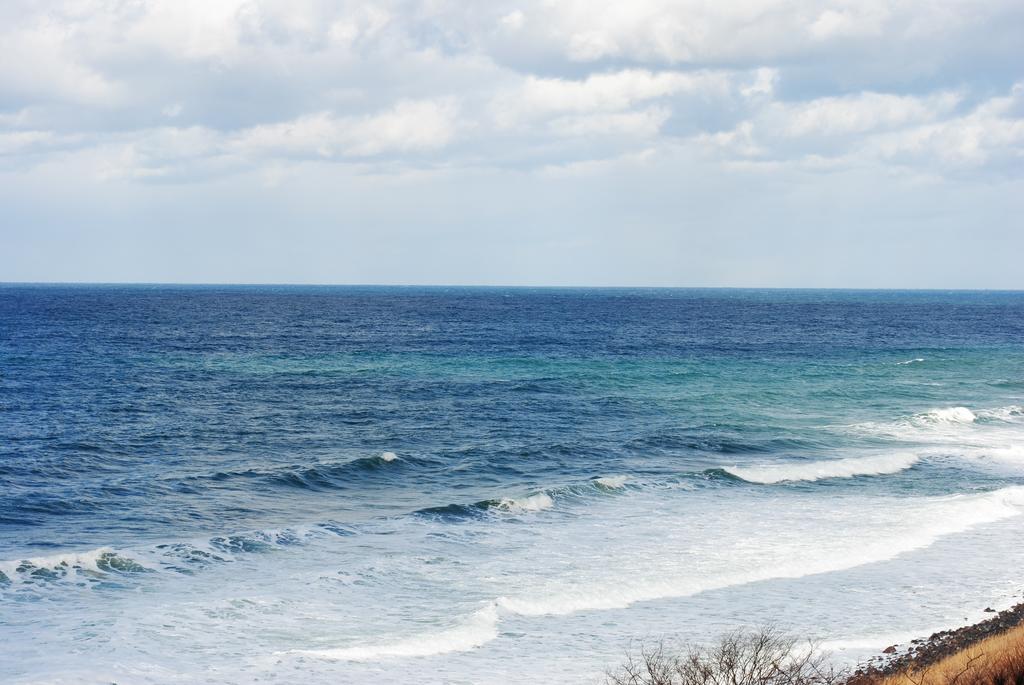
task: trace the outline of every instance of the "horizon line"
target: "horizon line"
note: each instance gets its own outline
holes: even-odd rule
[[[392,283],[335,283],[313,282],[227,282],[186,281],[0,281],[0,287],[7,286],[157,286],[180,287],[274,287],[426,288],[501,289],[621,290],[627,289],[658,290],[727,290],[824,291],[865,291],[946,292],[991,292],[1014,293],[1024,292],[1024,288],[946,287],[914,287],[812,286],[730,286],[714,285],[710,286],[692,285],[566,285],[522,284]]]

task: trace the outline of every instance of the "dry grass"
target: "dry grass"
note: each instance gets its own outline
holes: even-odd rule
[[[899,674],[867,680],[863,685],[1024,685],[1024,626],[1018,626],[1004,633],[985,639],[926,668],[909,670]]]

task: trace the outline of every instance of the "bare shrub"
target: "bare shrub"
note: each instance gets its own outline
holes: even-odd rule
[[[836,685],[845,681],[847,676],[833,669],[813,643],[801,643],[771,627],[753,631],[735,631],[725,635],[712,647],[690,647],[680,650],[670,649],[662,640],[627,653],[626,662],[617,670],[606,674],[607,685]]]

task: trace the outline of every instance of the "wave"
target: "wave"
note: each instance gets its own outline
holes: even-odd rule
[[[180,479],[184,484],[209,481],[226,482],[237,480],[258,480],[273,485],[306,490],[320,490],[344,488],[352,485],[352,474],[361,472],[368,474],[393,465],[413,463],[419,461],[401,458],[394,452],[386,451],[376,456],[362,457],[342,462],[315,463],[310,465],[286,465],[268,468],[254,468],[238,470],[220,471],[214,473],[188,476]]]
[[[992,462],[1019,463],[1019,446],[1024,435],[1024,408],[1018,404],[994,407],[972,409],[961,405],[935,409],[888,422],[870,422],[848,426],[847,430],[878,439],[916,445],[912,448],[921,455],[940,460],[952,459],[965,461],[974,467]]]
[[[554,501],[551,496],[545,493],[540,493],[517,499],[511,498],[503,498],[491,504],[487,507],[502,511],[516,513],[537,512],[546,510],[554,507]]]
[[[243,555],[269,553],[283,548],[295,546],[317,536],[340,536],[351,535],[349,531],[330,522],[305,529],[270,530],[215,536],[205,540],[184,541],[160,543],[129,550],[117,550],[106,546],[84,551],[72,551],[43,556],[26,556],[0,561],[0,584],[37,583],[41,581],[82,580],[88,583],[99,583],[116,576],[124,579],[143,574],[162,572],[192,575],[198,570],[212,564],[233,562]]]
[[[838,478],[848,478],[860,476],[890,475],[911,468],[920,461],[919,456],[912,454],[880,455],[808,462],[800,462],[742,467],[738,466],[724,467],[723,471],[746,482],[761,484],[773,484],[785,482],[810,481]]]
[[[807,558],[798,558],[744,572],[727,572],[715,578],[693,577],[677,579],[667,578],[638,582],[634,579],[624,582],[605,583],[587,585],[573,584],[545,596],[521,597],[502,597],[497,600],[498,606],[509,612],[525,616],[564,615],[581,611],[625,608],[638,602],[675,597],[689,596],[702,592],[765,580],[802,577],[837,571],[887,560],[908,552],[927,547],[943,536],[962,532],[980,524],[990,523],[1019,515],[1024,504],[1024,486],[1013,486],[980,495],[961,495],[931,500],[928,507],[929,515],[922,520],[922,525],[909,530],[902,524],[896,527],[897,534],[888,539],[874,537],[843,554],[809,553]],[[843,540],[837,540],[835,544],[845,544]]]
[[[978,420],[985,421],[1012,422],[1016,422],[1024,419],[1024,407],[1017,405],[1010,405],[984,410],[980,410],[976,413]]]
[[[978,409],[973,410],[963,406],[955,406],[933,409],[929,411],[913,415],[907,419],[897,421],[895,425],[904,425],[908,423],[920,427],[934,426],[939,427],[972,424],[980,422],[1014,422],[1024,419],[1024,407],[1017,405],[1006,405],[1006,406]],[[865,424],[870,426],[879,424]]]
[[[454,504],[418,509],[412,515],[448,518],[473,518],[490,513],[500,513],[521,514],[534,513],[552,509],[559,500],[578,500],[596,496],[605,495],[626,489],[631,480],[629,476],[620,474],[610,476],[596,477],[581,483],[549,488],[521,497],[509,497],[488,499],[469,504]]]
[[[615,490],[624,488],[629,480],[629,477],[625,475],[616,475],[614,476],[610,476],[595,478],[592,482],[597,486],[604,489]]]
[[[154,570],[144,565],[132,557],[107,547],[101,547],[89,551],[61,553],[50,555],[0,561],[0,582],[11,583],[22,581],[28,582],[53,581],[69,578],[83,577],[87,579],[99,580],[110,574],[127,574],[150,573]]]
[[[108,546],[82,552],[72,551],[52,555],[0,560],[0,586],[33,579],[57,580],[73,576],[85,576],[88,580],[98,582],[111,573],[122,574],[167,571],[190,575],[211,564],[233,562],[241,555],[261,554],[299,545],[319,536],[346,537],[360,533],[359,527],[328,521],[306,527],[251,531],[213,536],[205,539],[166,542],[126,551],[116,551]],[[596,478],[583,483],[541,491],[519,497],[506,497],[483,500],[468,505],[454,504],[417,510],[410,515],[456,519],[492,515],[529,515],[552,509],[559,498],[592,496],[625,488],[628,477],[623,475]],[[395,454],[385,452],[379,457],[367,458],[389,463],[399,459]]]
[[[924,358],[915,358],[908,360],[904,361],[896,362],[896,365],[909,365],[926,361]]]
[[[888,425],[903,425],[910,424],[917,427],[935,427],[942,428],[979,423],[992,422],[1014,422],[1024,419],[1024,407],[1017,405],[1005,406],[973,410],[963,406],[956,406],[933,409],[929,411],[913,415],[906,419]],[[879,424],[864,424],[870,426],[874,426]]]
[[[979,449],[979,455],[987,460],[999,463],[1017,465],[1024,464],[1024,445],[1010,445],[1008,446],[983,448]]]
[[[1019,515],[1024,504],[1024,486],[1015,486],[983,494],[929,499],[902,513],[897,520],[886,523],[882,531],[861,530],[852,540],[846,536],[830,536],[819,544],[804,544],[793,550],[782,550],[772,559],[750,564],[747,570],[737,570],[737,565],[724,560],[719,574],[698,573],[682,574],[668,568],[662,577],[645,576],[627,567],[610,566],[605,578],[583,582],[576,578],[561,578],[528,594],[498,597],[483,608],[468,616],[455,628],[374,644],[313,650],[296,650],[290,653],[330,659],[364,661],[402,657],[421,657],[457,651],[469,651],[497,638],[502,618],[508,616],[536,617],[566,615],[584,611],[622,609],[639,602],[682,597],[761,581],[796,578],[838,571],[891,559],[903,554],[929,546],[941,537],[965,531],[973,527]]]
[[[331,648],[315,650],[295,650],[286,653],[334,660],[357,661],[373,661],[385,658],[432,656],[445,653],[467,651],[483,645],[497,637],[500,618],[496,604],[492,603],[469,616],[463,623],[447,630],[382,643],[341,648]]]
[[[470,504],[451,504],[442,506],[425,508],[415,511],[412,515],[447,518],[468,518],[477,517],[490,512],[519,514],[540,512],[552,508],[555,504],[552,496],[546,492],[540,492],[519,498],[499,498],[483,500]]]
[[[960,406],[932,410],[921,414],[915,415],[914,420],[920,423],[930,424],[934,423],[941,424],[961,424],[972,423],[977,420],[977,415],[968,408]]]

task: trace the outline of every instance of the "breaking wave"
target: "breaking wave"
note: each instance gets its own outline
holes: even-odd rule
[[[593,481],[598,487],[612,490],[616,490],[624,488],[629,480],[629,477],[624,475],[616,475],[612,476],[600,477],[593,480]]]
[[[551,496],[545,493],[540,493],[517,499],[509,498],[505,498],[492,502],[489,507],[497,510],[517,513],[530,512],[536,512],[549,509],[554,506],[554,502]]]
[[[918,423],[933,424],[931,423],[945,424],[972,423],[977,420],[977,415],[968,408],[960,406],[947,408],[935,409],[915,416],[914,418]]]
[[[744,467],[737,466],[725,467],[723,471],[737,478],[751,483],[766,484],[801,481],[816,481],[835,478],[847,478],[863,476],[890,475],[909,469],[919,462],[920,458],[913,454],[889,454],[797,463],[763,465]]]
[[[0,585],[18,585],[67,580],[95,585],[119,576],[123,580],[142,574],[169,572],[184,575],[192,575],[211,564],[230,563],[245,555],[269,553],[284,548],[302,544],[309,539],[320,536],[342,536],[350,533],[334,524],[326,523],[306,529],[255,531],[247,533],[215,536],[205,540],[184,541],[161,543],[129,550],[116,550],[109,547],[100,547],[89,551],[60,553],[44,556],[24,556],[0,561]]]
[[[534,494],[518,498],[500,498],[484,500],[471,504],[453,504],[435,507],[430,507],[419,510],[413,513],[418,516],[459,518],[476,517],[490,512],[520,514],[540,512],[552,508],[555,500],[546,491]]]
[[[1024,486],[1013,486],[981,495],[957,496],[931,500],[921,516],[921,525],[908,529],[901,524],[891,535],[865,537],[852,549],[835,550],[845,553],[828,554],[811,546],[788,558],[747,571],[728,571],[716,577],[692,576],[653,578],[648,580],[618,579],[610,583],[567,585],[559,590],[539,596],[502,597],[497,600],[498,606],[509,612],[526,616],[565,615],[580,611],[625,608],[638,602],[684,596],[764,580],[801,577],[837,571],[890,559],[902,554],[929,546],[941,537],[967,530],[975,526],[1019,515],[1024,504]],[[842,540],[828,542],[841,547],[850,543]]]
[[[393,464],[424,464],[424,460],[401,458],[394,452],[386,451],[377,456],[363,457],[341,462],[325,462],[306,465],[284,465],[266,468],[220,471],[213,473],[194,475],[179,478],[182,483],[192,484],[208,482],[230,483],[236,480],[241,488],[249,481],[262,481],[270,485],[307,490],[324,490],[345,488],[352,486],[354,474],[361,474],[366,477]]]
[[[1014,486],[983,494],[930,499],[909,512],[912,522],[901,521],[882,531],[864,531],[850,540],[845,536],[835,536],[776,555],[763,563],[747,564],[747,570],[734,570],[743,564],[725,563],[717,574],[678,573],[668,568],[660,577],[627,575],[629,569],[610,569],[610,574],[602,580],[583,582],[567,578],[525,595],[500,597],[466,618],[454,628],[375,644],[312,650],[296,650],[290,653],[336,660],[373,661],[387,658],[428,656],[477,648],[497,637],[502,616],[509,615],[532,617],[566,615],[584,611],[622,609],[639,602],[687,596],[765,580],[797,578],[842,570],[887,560],[930,545],[943,536],[958,533],[979,525],[1019,515],[1024,504],[1024,486]]]
[[[99,581],[112,574],[128,574],[149,573],[154,571],[132,557],[107,547],[102,547],[84,552],[74,552],[10,560],[0,561],[0,583],[31,582],[29,583],[55,581],[66,579],[80,579]]]
[[[494,604],[490,604],[471,615],[462,623],[452,628],[434,634],[429,633],[404,639],[396,639],[389,642],[359,646],[313,650],[293,650],[291,654],[316,657],[331,660],[360,661],[373,661],[385,658],[410,657],[421,657],[469,650],[487,643],[498,636],[498,627],[500,619],[497,608]]]

